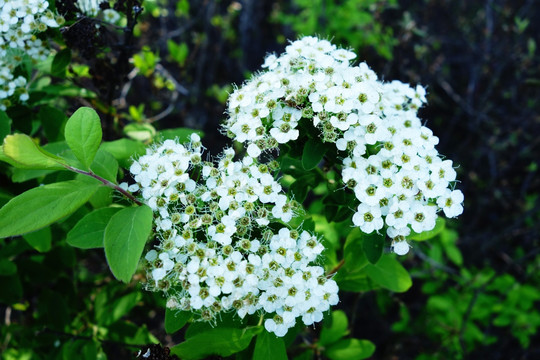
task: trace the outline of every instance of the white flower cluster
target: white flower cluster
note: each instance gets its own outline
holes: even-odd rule
[[[13,71],[23,61],[23,57],[26,55],[36,62],[45,60],[50,52],[42,40],[36,37],[36,33],[43,32],[50,27],[57,27],[64,23],[64,19],[48,9],[49,2],[42,0],[0,0],[0,109],[5,110],[10,103],[8,98],[16,94],[19,100],[24,101],[29,98],[25,88],[27,80],[21,76],[14,77]]]
[[[146,254],[149,289],[166,292],[168,299],[168,307],[197,312],[202,319],[210,321],[221,311],[235,311],[240,317],[260,311],[275,315],[265,321],[266,329],[282,337],[300,316],[307,325],[322,319],[322,313],[338,302],[336,281],[326,278],[323,267],[312,265],[324,248],[317,238],[302,230],[291,230],[282,224],[291,221],[297,205],[281,193],[281,186],[275,181],[272,168],[249,157],[233,162],[234,150],[226,149],[216,165],[202,161],[202,146],[198,135],[192,135],[191,143],[185,146],[169,140],[153,148],[133,163],[130,169],[137,183],[129,187],[129,191],[139,191],[143,201],[151,207],[155,214],[156,231],[161,240],[158,246]]]
[[[452,189],[457,177],[450,160],[443,160],[435,149],[438,139],[427,127],[423,126],[417,115],[418,108],[426,102],[424,89],[420,86],[413,88],[398,81],[386,83],[377,80],[377,76],[364,62],[354,67],[349,62],[357,56],[353,52],[338,48],[327,41],[312,37],[305,37],[286,46],[286,52],[280,56],[270,55],[262,66],[269,69],[258,74],[231,95],[228,104],[229,117],[224,126],[228,136],[247,145],[248,154],[253,157],[300,137],[300,126],[315,126],[319,131],[321,141],[335,144],[337,149],[345,154],[341,173],[343,182],[354,191],[359,204],[352,222],[366,233],[384,229],[393,240],[393,248],[396,253],[405,254],[410,249],[404,238],[412,230],[419,232],[434,229],[437,213],[442,209],[447,217],[461,215],[463,198],[461,191]]]
[[[118,12],[113,9],[106,9],[102,10],[100,7],[100,4],[106,2],[105,0],[77,0],[76,4],[82,14],[91,17],[97,17],[101,13],[103,16],[103,20],[107,22],[112,24],[116,24],[121,18],[121,16]]]

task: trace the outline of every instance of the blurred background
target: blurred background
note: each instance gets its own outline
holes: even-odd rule
[[[229,140],[219,132],[228,94],[260,68],[266,54],[282,52],[289,41],[304,35],[317,35],[358,53],[357,62],[365,61],[384,81],[396,80],[426,87],[428,103],[419,115],[440,139],[438,150],[457,165],[458,187],[465,193],[465,210],[458,220],[447,221],[447,229],[437,238],[425,243],[416,243],[403,263],[413,276],[413,287],[403,295],[383,291],[355,294],[342,293],[339,307],[348,314],[354,337],[371,340],[378,347],[372,359],[540,359],[540,175],[540,36],[540,5],[539,1],[373,0],[254,0],[232,1],[204,0],[148,0],[141,4],[143,10],[134,29],[130,61],[117,85],[106,88],[107,73],[93,62],[94,52],[72,51],[74,61],[90,64],[90,74],[80,82],[86,87],[109,98],[125,123],[151,124],[156,129],[187,127],[202,130],[209,153],[216,154]],[[39,334],[34,350],[42,355],[60,338],[74,315],[83,318],[90,301],[95,302],[97,323],[110,326],[105,351],[120,358],[129,358],[132,350],[124,348],[123,343],[141,344],[155,337],[168,346],[178,341],[163,332],[163,314],[156,310],[163,300],[142,291],[131,295],[109,276],[97,275],[107,272],[101,251],[87,250],[83,258],[62,247],[57,247],[39,262],[27,259],[18,264],[27,305],[37,309],[33,319],[20,318],[10,329],[11,343]],[[108,314],[109,298],[121,294],[130,318],[118,324],[119,316]],[[75,294],[88,294],[87,304],[78,305]],[[76,268],[80,283],[75,287],[70,268]],[[41,280],[33,289],[23,279]],[[118,137],[111,131],[105,134],[110,141]],[[70,103],[71,111],[86,103]],[[21,353],[15,354],[5,359],[22,359]],[[65,295],[59,296],[55,289],[63,289]],[[0,299],[9,303],[7,292]]]

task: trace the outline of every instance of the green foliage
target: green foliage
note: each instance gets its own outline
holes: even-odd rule
[[[138,68],[141,74],[148,76],[154,72],[156,65],[159,61],[159,56],[151,51],[150,47],[145,46],[140,53],[133,56],[133,62],[136,68]]]
[[[31,169],[52,169],[57,170],[64,169],[67,163],[65,160],[46,151],[38,145],[28,136],[24,134],[15,134],[13,135],[9,135],[4,139],[3,148],[2,146],[3,154],[7,157],[1,159],[18,168]]]
[[[103,233],[103,241],[106,257],[112,272],[116,278],[124,282],[129,282],[136,269],[146,243],[152,229],[152,210],[146,205],[135,207],[131,207],[120,210],[111,217]]]
[[[183,359],[202,359],[209,355],[214,355],[228,356],[236,353],[248,347],[253,337],[263,330],[260,326],[241,329],[235,328],[224,328],[224,327],[212,329],[195,334],[187,339],[183,342],[171,348],[171,353],[179,356]]]
[[[81,107],[70,117],[65,126],[65,138],[68,145],[72,150],[74,154],[86,169],[91,165],[102,140],[102,133],[100,120],[96,112],[92,109],[85,107]]]
[[[339,3],[326,0],[294,0],[291,13],[279,13],[276,17],[278,21],[291,26],[295,33],[299,35],[316,35],[331,38],[335,42],[346,44],[356,49],[371,47],[381,56],[390,61],[393,57],[393,47],[398,43],[391,28],[383,25],[378,18],[384,10],[397,7],[397,0],[347,0]]]
[[[4,238],[23,234],[38,230],[59,220],[64,217],[73,213],[89,199],[98,188],[99,185],[76,180],[54,183],[31,189],[16,197],[11,200],[0,209],[0,237]]]
[[[84,249],[99,248],[103,247],[104,232],[112,216],[118,212],[121,208],[113,207],[109,207],[105,208],[97,209],[89,213],[82,218],[77,223],[67,234],[66,240],[69,245]]]
[[[167,42],[169,53],[173,60],[178,63],[178,65],[182,67],[185,64],[189,51],[187,44],[183,42],[179,44],[175,43],[173,40],[169,39]]]
[[[253,360],[263,360],[268,359],[283,360],[287,360],[286,346],[282,338],[279,338],[273,334],[265,331],[261,331],[257,336],[253,353]]]
[[[187,322],[191,319],[192,315],[190,312],[184,311],[175,310],[166,308],[165,315],[165,320],[164,325],[166,333],[172,334],[176,332],[185,326]]]
[[[366,264],[365,271],[369,278],[382,287],[395,292],[406,292],[412,285],[412,280],[406,269],[394,258],[389,256],[385,256],[380,259],[380,261],[375,264]]]

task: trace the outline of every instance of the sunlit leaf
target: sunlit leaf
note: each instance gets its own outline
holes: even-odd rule
[[[412,281],[410,276],[406,269],[394,258],[388,255],[382,257],[376,265],[368,264],[364,269],[369,278],[379,285],[389,290],[396,292],[406,292],[412,285]]]
[[[3,148],[3,153],[11,160],[10,164],[16,167],[28,169],[43,169],[60,170],[64,169],[67,163],[64,159],[46,151],[37,144],[26,134],[15,134],[13,135],[9,135],[4,139]]]
[[[335,342],[349,334],[348,325],[348,320],[346,314],[340,310],[336,310],[332,312],[331,317],[329,322],[325,317],[318,344],[322,346],[326,346]]]
[[[102,139],[102,135],[101,122],[95,110],[87,107],[80,107],[68,120],[65,127],[65,137],[66,141],[79,161],[87,168],[90,166],[99,147]]]
[[[75,180],[68,181],[50,184],[31,189],[16,197],[10,200],[5,206],[0,209],[0,238],[28,233],[39,229],[51,224],[72,213],[85,203],[100,186],[95,183],[87,183]]]
[[[369,357],[374,353],[375,349],[375,345],[371,342],[367,340],[361,340],[352,338],[354,339],[343,339],[327,348],[325,352],[326,356],[332,360],[349,360],[353,359],[358,360],[365,359]]]

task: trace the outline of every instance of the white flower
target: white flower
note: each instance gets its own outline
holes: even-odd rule
[[[383,227],[383,220],[381,216],[381,211],[379,207],[375,206],[371,206],[364,204],[360,204],[357,209],[357,212],[353,216],[352,220],[355,225],[361,228],[361,230],[368,234]]]
[[[393,240],[392,243],[392,251],[398,255],[404,255],[408,253],[410,248],[410,246],[407,242],[406,240],[398,240],[400,241]]]
[[[455,217],[459,215],[463,212],[463,205],[462,205],[464,198],[463,193],[459,190],[455,190],[451,191],[450,189],[446,189],[443,195],[437,199],[437,205],[442,208],[444,212],[447,217],[451,218]]]

